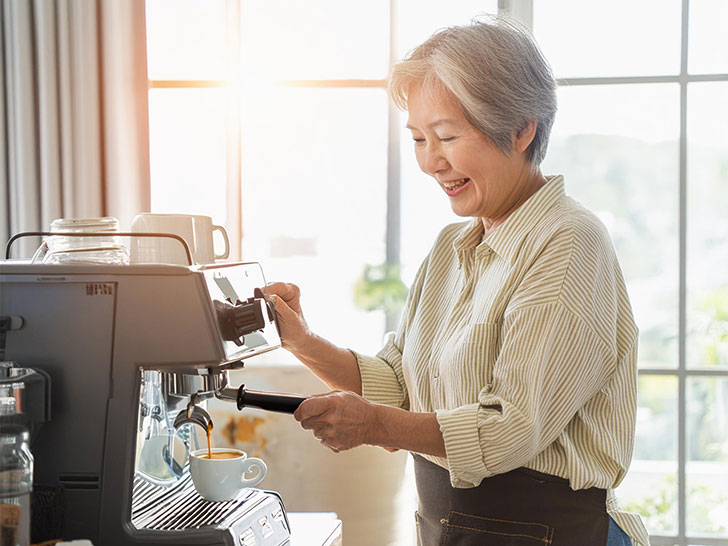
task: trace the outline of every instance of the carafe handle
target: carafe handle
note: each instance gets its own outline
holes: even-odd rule
[[[48,253],[49,249],[48,245],[47,240],[44,239],[36,251],[31,259],[31,263],[35,263],[38,261],[42,262]]]

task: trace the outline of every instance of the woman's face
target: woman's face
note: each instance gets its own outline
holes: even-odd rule
[[[417,161],[421,170],[436,179],[442,189],[449,198],[452,209],[459,216],[496,220],[512,211],[513,206],[521,200],[533,171],[516,141],[521,137],[514,137],[514,149],[509,158],[493,145],[474,127],[468,122],[460,108],[450,94],[443,90],[424,92],[420,86],[414,86],[408,94],[407,103],[409,117],[407,126],[412,133]]]

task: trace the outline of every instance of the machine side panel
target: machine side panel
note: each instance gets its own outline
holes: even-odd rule
[[[106,407],[110,389],[110,383],[116,283],[61,282],[40,280],[33,282],[4,282],[0,304],[4,313],[22,316],[25,323],[21,329],[8,332],[6,343],[6,359],[15,361],[21,366],[45,370],[51,378],[51,421],[40,428],[31,448],[35,459],[35,484],[62,485],[65,490],[66,511],[65,534],[66,538],[96,536],[98,517],[89,515],[98,513],[100,501],[100,484],[106,423]]]
[[[115,363],[119,366],[139,366],[162,369],[170,366],[179,367],[206,367],[219,363],[224,357],[223,347],[216,330],[212,307],[201,276],[189,275],[168,277],[156,276],[130,276],[119,279],[119,291],[116,351]]]

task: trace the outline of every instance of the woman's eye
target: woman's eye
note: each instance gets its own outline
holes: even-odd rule
[[[414,140],[415,144],[421,144],[425,142],[425,139],[423,138],[414,138],[413,136],[413,142]]]
[[[439,139],[443,142],[450,142],[454,140],[456,138],[451,136],[452,137],[443,137]]]

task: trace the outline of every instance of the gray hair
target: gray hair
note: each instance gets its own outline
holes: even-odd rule
[[[549,65],[529,31],[507,17],[491,17],[474,19],[470,25],[449,27],[438,31],[422,44],[411,51],[404,60],[394,66],[390,80],[390,93],[396,105],[403,110],[407,110],[407,93],[412,84],[421,83],[424,89],[432,91],[444,87],[458,102],[467,120],[504,154],[509,155],[512,151],[512,137],[528,125],[531,120],[537,119],[536,135],[525,153],[531,165],[539,166],[545,156],[556,111],[556,83]]]

